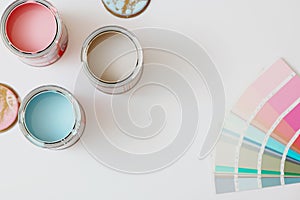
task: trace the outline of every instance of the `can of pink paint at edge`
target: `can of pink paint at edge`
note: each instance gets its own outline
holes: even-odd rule
[[[4,12],[1,19],[1,35],[5,45],[11,52],[18,56],[21,61],[32,66],[47,66],[57,61],[64,53],[67,47],[68,41],[68,34],[67,29],[57,11],[52,4],[44,0],[17,0],[8,6]]]

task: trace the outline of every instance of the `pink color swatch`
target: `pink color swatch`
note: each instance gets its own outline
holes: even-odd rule
[[[282,143],[283,144],[287,145],[290,140],[291,140],[295,133],[295,132],[289,124],[284,120],[282,120],[278,125],[274,131],[271,136],[275,139]],[[299,152],[300,154],[300,150],[299,148]]]
[[[285,122],[286,120],[288,124],[292,127],[294,131],[298,131],[300,128],[300,104],[298,104],[285,118]]]
[[[36,53],[45,49],[52,43],[56,35],[57,29],[57,25],[55,17],[50,9],[39,3],[29,1],[22,4],[13,9],[8,18],[6,24],[6,34],[9,40],[15,48],[23,52],[30,53]]]
[[[300,138],[299,136],[293,144],[292,144],[291,148],[294,150],[299,150],[300,148]],[[299,154],[299,151],[298,152]]]
[[[282,113],[292,104],[299,98],[300,98],[300,89],[299,91],[300,85],[300,77],[298,76],[296,76],[288,82],[281,90],[272,97],[269,102],[274,108],[277,112],[281,114]]]
[[[293,73],[294,73],[292,69],[286,64],[284,60],[280,59],[258,78],[253,85],[251,85],[241,97],[238,102],[233,109],[233,112],[245,120],[249,120],[250,116],[251,116],[262,101],[265,98],[283,82]]]
[[[259,105],[261,105],[264,99],[268,97],[275,89],[279,89],[259,110],[256,114],[251,124],[265,133],[269,132],[272,127],[280,116],[294,103],[300,98],[300,76],[294,76],[280,88],[277,88],[288,79],[288,77],[294,73],[284,60],[280,59],[256,80],[246,91],[241,97],[233,110],[233,112],[245,120],[249,120],[251,115],[255,114],[255,110],[257,110]],[[271,134],[270,136],[283,144],[287,145],[288,143],[300,128],[300,104],[299,104],[283,118]],[[299,153],[300,153],[300,138],[291,148]]]
[[[262,108],[257,114],[254,119],[252,123],[252,124],[260,129],[265,132],[267,132],[272,126],[282,113],[290,107],[296,100],[300,98],[300,90],[296,89],[300,87],[300,78],[299,76],[295,76],[274,95]]]
[[[11,90],[11,89],[4,85],[0,84],[0,132],[7,130],[9,128],[13,125],[14,125],[17,120],[19,105],[18,97],[15,93],[15,92]]]
[[[279,116],[279,113],[268,103],[266,103],[263,107],[257,114],[254,119],[251,123],[253,125],[260,129],[264,132],[266,133],[272,126]]]

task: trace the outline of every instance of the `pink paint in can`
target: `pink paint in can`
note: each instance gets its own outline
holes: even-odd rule
[[[7,7],[1,19],[1,32],[2,38],[6,46],[25,63],[34,66],[47,66],[57,61],[64,53],[66,49],[68,41],[68,35],[67,30],[60,17],[57,11],[49,2],[42,0],[29,1],[27,0],[17,0]]]

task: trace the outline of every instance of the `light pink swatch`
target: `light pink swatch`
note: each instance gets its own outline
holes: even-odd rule
[[[252,124],[264,132],[267,133],[282,113],[290,107],[300,96],[300,90],[297,88],[300,88],[300,76],[295,76],[280,89],[262,108],[255,117],[251,124]],[[271,137],[277,140],[286,145],[290,140],[296,132],[295,127],[289,124],[290,123],[283,119],[275,129],[271,135]],[[296,151],[300,153],[300,149],[296,147],[291,147]]]
[[[279,117],[279,113],[268,103],[266,103],[263,107],[257,114],[254,119],[251,123],[252,124],[260,129],[264,132],[267,133],[268,131],[272,126],[278,118]]]
[[[52,43],[56,35],[57,29],[57,25],[55,17],[52,12],[48,8],[43,5],[39,3],[29,1],[22,4],[16,7],[10,14],[6,22],[6,33],[9,40],[15,48],[23,52],[32,53],[36,53],[45,49]]]
[[[299,98],[300,98],[300,77],[298,76],[296,76],[288,82],[281,90],[272,97],[269,102],[280,115],[282,113],[291,105]]]
[[[287,64],[284,60],[280,59],[274,64],[255,81],[246,91],[240,98],[238,102],[233,109],[233,112],[245,120],[249,120],[250,116],[254,114],[254,112],[264,99],[292,74],[293,71]]]

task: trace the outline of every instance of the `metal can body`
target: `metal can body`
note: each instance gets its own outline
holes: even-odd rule
[[[67,29],[62,20],[58,12],[52,4],[44,0],[19,0],[15,1],[7,7],[1,19],[1,33],[2,39],[6,47],[13,53],[18,56],[21,61],[32,66],[36,66],[38,67],[43,66],[47,66],[54,63],[60,58],[61,58],[65,51],[67,47],[68,41],[68,33]],[[17,9],[21,6],[27,5],[25,4],[36,4],[42,6],[52,15],[55,20],[56,25],[55,30],[55,35],[49,44],[44,48],[36,52],[28,52],[16,47],[9,37],[8,31],[7,29],[7,25],[9,18],[13,13]]]

